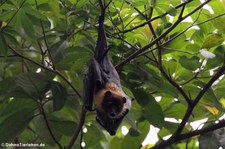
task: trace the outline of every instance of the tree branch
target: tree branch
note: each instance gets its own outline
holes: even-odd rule
[[[225,71],[225,65],[223,65],[218,71],[209,81],[199,93],[196,97],[191,105],[189,105],[187,110],[183,118],[182,117],[182,121],[178,127],[175,133],[167,140],[153,147],[153,149],[161,149],[166,147],[180,140],[181,133],[185,126],[195,107],[203,96],[208,90],[212,85]]]
[[[221,128],[225,127],[225,120],[221,120],[220,122],[214,125],[203,128],[199,130],[197,130],[187,133],[181,134],[177,140],[178,141],[186,139],[202,134],[215,130]]]
[[[80,117],[80,120],[78,126],[77,126],[75,131],[74,132],[73,136],[70,141],[66,148],[67,149],[71,149],[73,147],[74,143],[76,140],[79,134],[82,129],[82,127],[85,121],[85,116],[87,111],[83,105]]]
[[[158,67],[161,72],[163,75],[171,85],[173,85],[181,94],[189,105],[193,104],[192,103],[192,101],[190,99],[181,87],[167,75],[168,74],[164,71],[162,63],[162,49],[160,44],[160,40],[159,39],[156,43],[156,46],[158,50]],[[148,23],[149,28],[151,31],[154,38],[155,40],[157,37],[157,36],[155,32],[151,22]],[[184,6],[183,4],[182,9],[180,13],[178,18],[182,20],[182,16],[184,11],[185,5]],[[152,15],[152,13],[153,9],[151,9],[149,17],[153,16]],[[147,17],[144,18],[148,19]],[[144,16],[143,13],[142,16]]]

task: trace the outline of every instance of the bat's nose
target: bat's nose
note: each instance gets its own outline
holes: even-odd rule
[[[113,112],[111,113],[110,114],[111,117],[115,117],[117,115]]]

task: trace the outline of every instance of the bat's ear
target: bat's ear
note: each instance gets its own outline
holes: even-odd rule
[[[124,117],[127,113],[128,115],[129,110],[130,109],[126,109],[124,113]]]
[[[106,91],[105,93],[105,97],[109,97],[113,94],[109,91]]]
[[[121,98],[123,99],[123,103],[126,103],[127,99],[125,97]]]

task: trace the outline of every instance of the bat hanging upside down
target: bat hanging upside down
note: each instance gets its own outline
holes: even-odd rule
[[[96,47],[95,52],[95,57],[90,60],[89,65],[88,71],[84,78],[84,100],[85,108],[90,111],[93,111],[92,105],[94,101],[94,103],[97,114],[96,118],[100,125],[108,131],[110,135],[115,135],[117,129],[125,116],[129,111],[131,107],[131,98],[124,93],[121,87],[120,83],[120,79],[118,74],[108,57],[108,51],[106,37],[104,29],[104,19],[105,11],[106,7],[102,8],[102,12],[99,17],[99,21],[98,38]]]

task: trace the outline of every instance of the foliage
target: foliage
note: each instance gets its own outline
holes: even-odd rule
[[[108,43],[112,47],[109,53],[115,66],[120,73],[122,85],[127,94],[133,98],[131,111],[126,118],[121,127],[126,126],[129,130],[127,135],[123,135],[120,128],[114,137],[109,136],[96,122],[94,113],[87,112],[82,106],[82,99],[83,77],[87,68],[87,63],[92,56],[97,37],[98,17],[100,13],[98,1],[92,0],[0,0],[0,143],[10,142],[15,143],[19,142],[26,143],[44,143],[49,148],[72,148],[104,148],[148,148],[164,148],[168,147],[177,148],[215,148],[224,147],[224,129],[225,123],[223,119],[225,104],[224,100],[225,82],[224,75],[225,70],[224,59],[225,48],[224,44],[225,32],[225,0],[215,0],[195,1],[166,0],[162,1],[150,0],[105,0],[105,4],[111,2],[108,8],[105,21]],[[149,132],[150,124],[160,129],[157,133],[159,140],[155,144],[141,145]],[[199,129],[195,129],[191,124],[196,121],[206,118]],[[166,140],[165,136],[173,135]],[[167,118],[173,118],[174,122]]]

